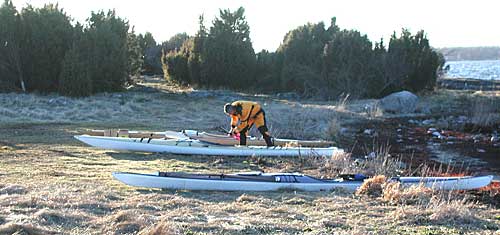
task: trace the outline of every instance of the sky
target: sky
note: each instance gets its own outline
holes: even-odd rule
[[[500,1],[492,0],[385,0],[285,0],[178,0],[174,1],[160,0],[138,0],[134,1],[112,0],[13,0],[15,6],[19,10],[28,4],[38,7],[48,3],[58,3],[61,8],[75,20],[82,22],[89,17],[91,11],[115,9],[118,16],[128,19],[130,24],[134,26],[136,33],[151,32],[157,42],[168,40],[173,35],[183,32],[194,35],[198,28],[198,18],[202,13],[205,18],[205,24],[208,28],[212,21],[219,13],[219,9],[228,9],[235,10],[242,5],[245,9],[245,14],[250,27],[250,35],[255,51],[259,51],[263,49],[274,51],[278,48],[287,32],[309,22],[314,23],[322,21],[328,26],[332,17],[337,17],[337,23],[341,29],[355,29],[366,35],[373,41],[377,41],[381,38],[387,40],[394,31],[398,33],[404,28],[408,28],[413,34],[422,29],[427,33],[431,46],[436,47],[500,46]]]

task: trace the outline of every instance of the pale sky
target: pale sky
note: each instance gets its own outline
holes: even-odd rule
[[[481,46],[500,46],[500,1],[492,0],[470,0],[466,1],[458,0],[349,0],[296,0],[250,0],[246,1],[238,0],[180,0],[176,1],[156,0],[140,0],[136,1],[110,0],[12,0],[18,10],[29,4],[39,7],[47,3],[58,3],[71,16],[76,20],[82,22],[89,17],[91,11],[114,9],[120,17],[128,19],[138,33],[151,32],[157,42],[165,41],[177,33],[185,32],[193,36],[198,28],[198,15],[205,14],[205,25],[209,27],[213,18],[217,15],[220,8],[234,10],[241,6],[245,8],[245,14],[250,27],[252,43],[256,52],[264,49],[275,51],[282,41],[287,32],[308,22],[315,23],[323,20],[328,27],[331,17],[336,16],[338,25],[343,29],[355,29],[368,36],[373,41],[378,41],[381,37],[388,38],[395,29],[399,33],[403,27],[408,28],[414,33],[421,29],[425,29],[432,47]]]

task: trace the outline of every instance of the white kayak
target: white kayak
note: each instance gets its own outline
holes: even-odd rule
[[[341,189],[352,192],[356,191],[363,183],[363,179],[357,180],[354,178],[348,179],[344,178],[334,179],[320,179],[305,175],[296,173],[248,173],[226,174],[189,174],[183,173],[161,172],[154,174],[145,174],[121,172],[114,172],[112,177],[130,186],[182,190],[198,190],[221,191],[266,191],[289,190],[314,191],[329,191],[337,189]],[[405,186],[417,185],[421,184],[426,187],[438,190],[469,190],[476,189],[489,185],[494,176],[482,176],[474,177],[470,176],[468,177],[400,177],[389,179],[392,181],[399,181]]]
[[[162,139],[140,138],[106,137],[100,136],[78,135],[75,138],[89,145],[104,149],[147,152],[155,152],[190,155],[206,155],[229,156],[318,156],[328,156],[337,153],[342,153],[343,150],[333,147],[323,148],[301,147],[288,147],[278,146],[274,147],[258,146],[228,146],[214,145],[201,142],[197,140],[187,139]]]

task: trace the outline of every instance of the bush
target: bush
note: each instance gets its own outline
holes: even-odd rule
[[[128,77],[128,65],[129,67],[127,40],[127,34],[129,27],[128,23],[124,20],[116,16],[114,10],[107,13],[101,11],[97,13],[93,13],[89,20],[90,27],[85,32],[89,38],[91,47],[88,48],[90,53],[89,58],[89,71],[93,86],[93,92],[118,91],[122,90]]]
[[[25,91],[25,87],[23,75],[21,68],[20,54],[21,50],[19,40],[21,36],[21,19],[16,9],[10,0],[6,0],[0,7],[0,56],[0,72],[1,76],[0,83],[0,91],[7,91],[5,92],[20,90]]]
[[[41,8],[36,9],[31,6],[26,7],[22,11],[22,28],[24,32],[24,36],[21,40],[21,57],[23,74],[26,79],[27,87],[28,91],[51,92],[57,91],[59,86],[59,79],[63,60],[73,41],[73,26],[71,25],[70,18],[65,12],[56,5],[49,4]]]
[[[93,91],[92,82],[89,71],[88,64],[90,59],[86,53],[86,42],[82,35],[80,35],[81,38],[73,43],[72,48],[66,53],[63,64],[62,71],[60,77],[60,81],[59,92],[63,95],[77,97],[82,97],[90,95]]]

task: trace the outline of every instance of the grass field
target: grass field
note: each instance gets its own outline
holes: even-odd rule
[[[430,192],[420,189],[405,190],[389,185],[381,195],[373,196],[363,194],[357,195],[339,191],[311,193],[301,192],[248,193],[234,192],[198,192],[137,189],[112,180],[111,171],[151,172],[158,171],[215,172],[255,171],[300,171],[319,176],[329,172],[325,167],[334,167],[340,161],[348,168],[352,162],[348,159],[335,159],[211,157],[119,152],[94,149],[80,143],[71,137],[84,129],[124,128],[146,130],[182,129],[186,128],[216,131],[228,121],[222,112],[222,105],[232,98],[249,98],[244,94],[234,94],[228,97],[210,96],[195,96],[188,92],[170,92],[161,90],[153,93],[142,91],[113,94],[102,94],[83,99],[72,99],[50,96],[0,94],[0,234],[263,234],[500,234],[500,209],[473,199],[473,195]],[[382,118],[363,111],[366,104],[373,104],[372,100],[343,104],[332,102],[303,102],[280,100],[264,96],[251,96],[266,105],[273,131],[283,137],[312,138],[333,138],[331,133],[350,123],[372,118]]]

